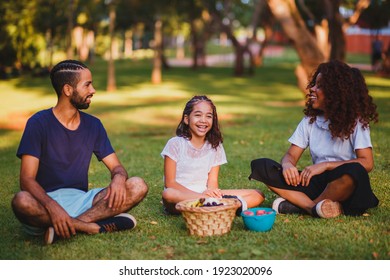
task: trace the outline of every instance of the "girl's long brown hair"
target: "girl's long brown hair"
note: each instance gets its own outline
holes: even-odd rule
[[[213,114],[213,122],[212,127],[206,135],[206,140],[210,143],[212,147],[216,149],[219,145],[219,144],[223,142],[223,138],[220,130],[216,108],[214,104],[206,95],[199,96],[201,95],[193,97],[187,102],[183,111],[182,117],[180,122],[176,130],[176,136],[183,137],[191,141],[192,135],[188,125],[184,123],[184,118],[187,114],[188,117],[193,110],[194,106],[200,102],[204,101],[209,103],[212,108]]]

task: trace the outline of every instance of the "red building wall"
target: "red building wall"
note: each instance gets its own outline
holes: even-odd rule
[[[371,52],[371,47],[372,41],[377,37],[373,35],[361,34],[348,34],[346,37],[346,46],[347,52],[354,53],[370,54]],[[383,49],[387,49],[390,45],[390,36],[388,35],[379,35],[377,38],[383,42]]]

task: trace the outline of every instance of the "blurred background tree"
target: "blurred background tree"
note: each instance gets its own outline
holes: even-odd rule
[[[295,71],[298,86],[304,91],[308,76],[319,63],[332,59],[346,60],[346,31],[349,26],[357,26],[377,31],[372,41],[379,40],[379,30],[389,25],[390,13],[390,0],[206,0],[79,0],[19,0],[19,1],[0,1],[0,70],[2,78],[27,73],[44,74],[60,59],[75,58],[92,64],[97,57],[107,61],[110,65],[108,74],[107,91],[115,90],[115,60],[145,57],[153,60],[151,71],[151,81],[155,83],[163,82],[163,72],[171,67],[168,58],[182,59],[186,57],[192,59],[191,68],[207,67],[207,45],[214,44],[219,51],[228,50],[233,58],[233,73],[236,77],[254,73],[257,67],[262,67],[265,47],[275,44],[282,46],[292,46],[298,55],[300,62]],[[382,45],[381,61],[386,61],[384,41]],[[383,63],[379,68],[386,72],[383,67],[388,64]],[[175,50],[174,56],[171,50]]]

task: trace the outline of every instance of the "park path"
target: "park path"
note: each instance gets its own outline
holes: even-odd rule
[[[221,66],[234,63],[235,56],[232,52],[231,54],[227,54],[207,55],[206,58],[206,66],[210,67],[217,66]],[[170,65],[176,67],[190,67],[192,64],[192,57],[187,57],[185,58],[178,59],[176,58],[172,58],[168,59],[169,66]],[[282,55],[284,51],[284,47],[280,46],[270,46],[265,48],[264,52],[264,56],[269,57],[278,57]]]
[[[221,66],[232,65],[234,62],[235,56],[232,52],[231,54],[227,54],[209,55],[206,56],[206,66],[209,67]],[[191,67],[193,63],[191,57],[187,57],[179,59],[177,58],[172,58],[168,59],[168,64],[174,67]],[[284,47],[280,46],[267,46],[264,51],[264,57],[281,57],[284,53]],[[348,64],[352,67],[355,67],[361,70],[368,71],[372,71],[372,66],[368,64]]]

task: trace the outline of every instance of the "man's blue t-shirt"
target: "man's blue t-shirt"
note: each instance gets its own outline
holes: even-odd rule
[[[21,140],[17,153],[17,157],[21,158],[24,153],[35,157],[39,159],[39,166],[36,179],[39,184],[48,192],[63,188],[74,188],[86,191],[88,190],[88,171],[93,153],[99,161],[114,152],[105,130],[100,120],[95,117],[80,111],[80,126],[75,130],[69,130],[62,125],[53,114],[52,109],[47,109],[34,114],[28,121]]]

